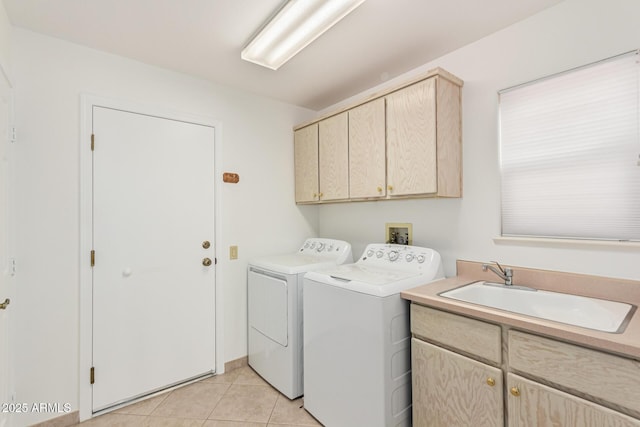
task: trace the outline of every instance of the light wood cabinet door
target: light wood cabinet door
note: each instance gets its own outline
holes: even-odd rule
[[[344,112],[319,122],[319,178],[320,200],[325,201],[347,199],[349,198],[349,188],[348,117],[347,112]]]
[[[411,347],[412,367],[413,427],[467,426],[504,427],[503,403],[503,376],[501,370],[430,344],[413,337]]]
[[[513,374],[508,374],[508,427],[566,426],[595,427],[640,427],[640,421],[594,403],[526,379]]]
[[[319,187],[318,172],[318,124],[316,123],[294,131],[294,152],[295,182],[295,199],[296,203],[314,202],[318,200]]]
[[[399,196],[423,194],[436,194],[438,189],[437,168],[436,111],[436,78],[430,78],[397,91],[386,96],[387,154],[387,187],[389,196]]]
[[[367,198],[384,197],[386,193],[385,126],[385,105],[384,98],[379,98],[349,110],[349,188],[350,198]]]

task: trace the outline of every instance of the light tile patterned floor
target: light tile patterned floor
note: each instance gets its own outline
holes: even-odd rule
[[[168,427],[273,427],[280,426],[299,427],[322,426],[301,407],[303,403],[302,398],[291,401],[268,384],[249,367],[243,367],[219,376],[215,376],[120,409],[78,424],[82,427],[131,426]]]

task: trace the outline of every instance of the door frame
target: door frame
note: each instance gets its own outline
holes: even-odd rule
[[[90,253],[92,249],[92,227],[93,223],[92,194],[92,178],[93,170],[91,144],[93,106],[109,108],[173,120],[183,121],[213,127],[214,129],[214,177],[221,168],[221,158],[222,126],[221,122],[210,117],[184,113],[155,105],[147,105],[126,100],[109,98],[90,94],[82,93],[80,97],[80,185],[79,189],[80,199],[79,283],[79,356],[78,371],[79,413],[81,421],[92,418],[92,388],[89,381],[89,375],[92,364],[93,313],[92,270],[90,263]],[[215,373],[224,373],[223,328],[223,296],[219,268],[215,268]],[[221,182],[215,178],[214,187],[214,256],[218,256],[217,249],[220,243],[221,229],[219,218],[221,218]]]
[[[0,135],[2,139],[2,144],[6,144],[7,158],[6,182],[0,185],[6,185],[6,195],[7,199],[0,202],[8,202],[6,206],[0,205],[0,209],[5,209],[5,223],[0,223],[0,227],[5,227],[6,242],[1,242],[5,247],[5,259],[0,259],[0,275],[5,275],[6,286],[4,294],[0,294],[0,302],[4,301],[4,298],[10,298],[13,302],[7,310],[15,311],[17,305],[15,300],[17,285],[15,266],[16,228],[16,188],[15,167],[16,157],[15,146],[17,142],[11,133],[15,126],[14,91],[13,81],[8,71],[6,58],[0,57],[0,78],[7,87],[7,101],[8,105],[7,126],[9,132],[5,135]],[[16,352],[15,345],[11,345],[17,335],[15,321],[9,319],[6,328],[6,337],[8,344],[6,351],[6,361],[7,376],[4,380],[9,404],[15,399],[15,368]],[[15,414],[5,413],[7,425],[12,426],[15,419]],[[8,312],[5,317],[15,319],[15,315]]]

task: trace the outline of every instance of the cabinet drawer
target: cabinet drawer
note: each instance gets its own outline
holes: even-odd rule
[[[640,413],[640,362],[582,347],[517,331],[511,330],[509,334],[509,360],[510,368],[568,388],[600,400],[632,410],[636,413]]]
[[[499,365],[502,361],[501,348],[501,330],[500,326],[495,325],[415,304],[411,305],[411,330],[413,334],[441,344],[479,357]]]

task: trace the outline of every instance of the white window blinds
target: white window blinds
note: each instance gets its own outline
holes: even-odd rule
[[[502,186],[502,235],[507,236],[528,236],[579,239],[640,240],[640,165],[638,55],[634,52],[501,92],[499,110],[501,151],[500,155]]]

